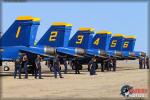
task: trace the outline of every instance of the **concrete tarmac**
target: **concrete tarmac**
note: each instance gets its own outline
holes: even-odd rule
[[[124,97],[120,94],[120,90],[122,86],[127,84],[136,88],[148,89],[148,70],[146,69],[138,69],[139,65],[138,66],[138,61],[117,61],[117,68],[116,72],[110,71],[101,72],[99,68],[97,71],[97,75],[91,76],[90,76],[88,70],[87,72],[87,68],[86,64],[80,74],[74,74],[74,70],[73,72],[70,67],[69,69],[69,73],[67,74],[62,74],[64,78],[62,79],[59,78],[55,79],[53,73],[49,71],[49,70],[45,65],[43,61],[42,66],[42,75],[44,79],[35,79],[34,76],[30,75],[28,79],[14,79],[12,75],[13,75],[14,64],[13,63],[9,63],[10,69],[11,67],[10,71],[6,72],[7,71],[1,71],[0,75],[1,81],[1,98],[4,99],[13,98],[17,99],[15,98],[33,99],[31,98],[41,99],[45,98],[46,99],[64,99],[68,98],[75,99],[90,99],[111,98],[118,98],[123,99]],[[147,98],[148,94],[147,92],[143,95]],[[21,77],[24,78],[24,76]]]

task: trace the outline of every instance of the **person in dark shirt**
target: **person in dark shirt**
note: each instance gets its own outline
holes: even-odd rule
[[[77,58],[75,58],[74,62],[75,70],[75,74],[80,74],[80,67],[79,62]]]
[[[26,80],[28,77],[28,65],[27,67],[28,63],[28,58],[26,54],[24,54],[23,58],[24,66],[25,78]]]
[[[20,80],[21,78],[21,58],[19,56],[15,61],[15,67],[14,74],[14,78],[16,78],[18,72],[19,78]]]
[[[148,70],[149,68],[149,58],[150,57],[146,56],[146,64]]]
[[[41,76],[41,63],[42,57],[41,59],[40,55],[37,55],[37,58],[35,60],[35,66],[36,64],[35,73],[35,78],[37,78],[37,73],[39,77],[39,79],[43,79]]]
[[[58,57],[57,55],[53,61],[53,65],[54,73],[55,78],[57,78],[57,72],[59,74],[60,78],[63,78],[61,73],[60,70],[60,62]]]
[[[90,75],[96,75],[96,58],[92,58],[89,63],[88,65],[90,66]]]
[[[111,61],[113,61],[113,71],[116,71],[116,59],[115,58]]]
[[[68,71],[67,67],[67,63],[66,58],[63,58],[64,66],[64,73],[67,74],[67,69]]]
[[[142,69],[143,63],[142,57],[140,57],[139,60],[139,69]]]

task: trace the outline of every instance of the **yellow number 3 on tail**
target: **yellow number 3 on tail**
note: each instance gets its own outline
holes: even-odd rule
[[[84,36],[82,35],[78,35],[78,39],[77,40],[79,41],[76,41],[76,44],[81,44]]]

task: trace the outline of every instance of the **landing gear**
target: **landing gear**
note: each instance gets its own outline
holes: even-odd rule
[[[7,63],[7,61],[4,61],[2,65],[3,67],[4,65],[4,71],[9,71],[10,69]]]
[[[61,65],[59,68],[61,72]]]
[[[83,66],[81,64],[77,65],[79,66],[79,70],[82,70]],[[76,70],[75,65],[73,65],[71,66],[72,70],[75,70],[75,68]]]
[[[2,61],[0,61],[0,66],[2,66]]]
[[[9,71],[11,69],[7,66],[4,66],[4,71]]]
[[[51,65],[50,68],[49,68],[52,73],[53,71],[53,67]]]
[[[98,69],[98,64],[96,62],[96,69]]]
[[[104,72],[105,64],[105,62],[103,60],[101,63],[101,72]]]
[[[90,71],[90,67],[88,65],[88,71]]]
[[[27,66],[28,70],[27,68],[28,73],[32,74],[33,76],[35,73],[35,66],[36,68],[35,63],[31,62],[29,62]],[[24,62],[22,62],[21,67],[21,73],[25,73],[24,70]]]
[[[116,66],[113,66],[113,71],[116,71]]]
[[[75,66],[73,65],[71,66],[72,70],[75,70]]]
[[[81,64],[79,66],[79,70],[83,70],[81,69],[83,68]]]

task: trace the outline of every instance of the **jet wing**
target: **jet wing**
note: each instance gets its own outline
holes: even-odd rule
[[[98,49],[88,49],[87,52],[88,55],[97,56],[101,55],[100,54]]]
[[[49,55],[44,53],[43,50],[37,47],[31,47],[33,48],[27,47],[25,48],[21,48],[20,51],[25,52],[32,53],[46,57],[54,58],[53,57],[55,56]]]
[[[0,60],[5,61],[13,61],[13,59],[7,58],[1,58]]]
[[[66,55],[72,57],[83,57],[83,56],[76,53],[76,49],[75,48],[67,47],[69,48],[59,47],[57,49],[57,53],[61,55]]]

